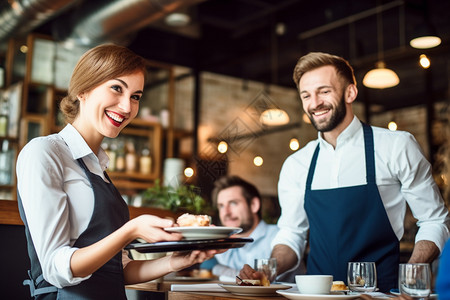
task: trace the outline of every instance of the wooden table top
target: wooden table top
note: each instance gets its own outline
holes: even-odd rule
[[[156,292],[164,292],[168,295],[167,300],[179,300],[196,299],[201,300],[205,299],[214,300],[229,300],[240,299],[251,300],[262,299],[267,300],[278,299],[287,299],[280,295],[268,296],[260,297],[262,296],[237,296],[225,291],[223,292],[217,292],[177,291],[171,291],[171,286],[174,284],[183,284],[190,285],[210,283],[220,283],[220,281],[175,281],[165,280],[162,282],[156,282],[154,281],[150,282],[131,285],[127,285],[126,288],[131,289],[143,291]]]

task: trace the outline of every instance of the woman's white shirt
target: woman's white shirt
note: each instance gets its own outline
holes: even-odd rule
[[[107,182],[104,173],[109,163],[109,158],[101,148],[97,157],[92,151],[79,133],[72,125],[68,124],[64,129],[57,134],[36,138],[32,140],[23,148],[18,157],[16,170],[18,181],[18,192],[21,198],[32,240],[40,262],[45,280],[59,288],[76,284],[91,277],[76,278],[71,275],[70,260],[73,253],[77,248],[72,247],[77,239],[87,227],[90,221],[94,206],[94,196],[92,188],[83,168],[78,164],[77,159],[82,158],[89,170]],[[126,252],[123,256],[126,264]]]

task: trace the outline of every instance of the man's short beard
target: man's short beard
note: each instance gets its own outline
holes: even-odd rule
[[[241,235],[242,234],[247,233],[248,231],[252,229],[254,221],[254,217],[251,211],[249,209],[249,218],[243,221],[240,226],[242,229]]]
[[[330,118],[328,122],[322,124],[318,124],[312,116],[312,113],[310,118],[311,122],[318,132],[327,132],[331,131],[337,127],[344,119],[346,115],[346,112],[345,97],[343,93],[342,96],[338,104],[333,111],[333,113]]]

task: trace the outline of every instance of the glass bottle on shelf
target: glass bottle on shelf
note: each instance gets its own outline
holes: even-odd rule
[[[129,172],[135,172],[136,170],[136,162],[137,164],[136,153],[135,148],[133,143],[130,139],[126,144],[125,146],[126,150],[125,163],[126,161],[126,171]]]
[[[109,146],[108,156],[110,157],[110,160],[108,169],[113,172],[114,171],[116,171],[117,151],[117,145],[115,141],[112,141],[110,145]]]
[[[150,151],[146,145],[142,150],[141,153],[140,162],[139,160],[140,173],[145,174],[147,174],[146,175],[151,173],[152,163],[152,158],[150,154]]]
[[[8,135],[9,112],[9,103],[7,98],[3,97],[1,98],[0,107],[0,136],[2,136],[3,137]]]
[[[109,145],[107,141],[103,142],[101,146],[105,152],[109,159],[108,171],[114,171],[115,169],[115,163],[116,159],[115,155],[115,151],[112,150],[112,145]]]
[[[13,151],[9,146],[9,141],[5,139],[4,141],[3,139],[0,155],[0,184],[3,185],[10,185],[12,184],[12,180],[13,162],[14,161],[13,156]]]
[[[116,161],[116,166],[115,164],[116,170],[117,171],[121,172],[125,171],[126,164],[125,159],[125,152],[123,140],[122,142],[121,140],[117,142]]]

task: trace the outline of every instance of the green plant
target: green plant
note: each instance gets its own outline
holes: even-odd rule
[[[157,207],[173,211],[182,210],[198,214],[204,212],[208,207],[206,202],[199,194],[199,188],[193,185],[181,185],[176,188],[172,186],[164,186],[160,184],[160,180],[157,179],[154,186],[149,188],[142,193],[142,200],[144,205]]]

